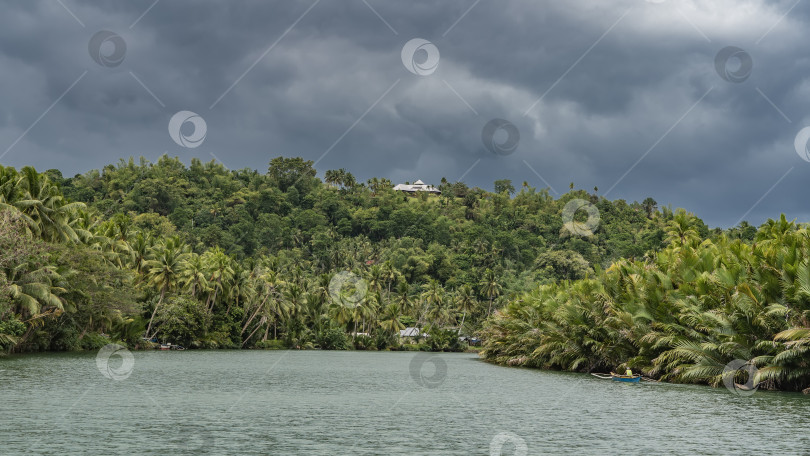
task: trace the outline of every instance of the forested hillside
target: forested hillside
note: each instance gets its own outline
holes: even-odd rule
[[[111,341],[144,346],[143,336],[193,347],[242,347],[399,348],[398,329],[416,325],[431,335],[421,348],[438,350],[459,349],[458,334],[474,336],[487,316],[538,285],[591,277],[621,257],[647,261],[649,252],[665,247],[665,227],[674,214],[648,197],[643,203],[605,200],[594,193],[573,189],[558,198],[524,183],[517,188],[508,179],[495,181],[495,193],[442,179],[440,196],[394,192],[390,180],[374,178],[360,184],[347,170],[330,170],[320,179],[308,160],[276,157],[266,171],[228,170],[221,165],[193,160],[189,166],[165,156],[156,163],[129,160],[69,178],[54,170],[0,168],[0,346],[12,351],[90,349]],[[575,198],[588,201],[598,209],[601,220],[591,236],[572,235],[561,216],[564,205]],[[704,224],[695,222],[695,235],[702,239],[711,234]],[[738,236],[752,236],[744,226]]]

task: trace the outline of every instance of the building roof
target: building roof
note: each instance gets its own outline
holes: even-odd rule
[[[396,191],[413,192],[427,192],[432,193],[441,194],[441,191],[431,185],[425,184],[422,180],[418,180],[413,184],[399,184],[392,188]]]
[[[417,337],[421,335],[423,337],[428,335],[420,332],[419,328],[412,327],[408,327],[403,330],[399,330],[399,337]]]

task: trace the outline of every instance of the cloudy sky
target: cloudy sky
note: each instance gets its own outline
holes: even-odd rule
[[[104,1],[40,0],[6,2],[0,21],[0,164],[60,169],[68,176],[117,162],[120,157],[143,156],[153,161],[165,153],[189,161],[193,157],[218,160],[228,167],[265,170],[270,159],[278,155],[306,157],[320,171],[344,167],[362,181],[377,175],[398,182],[420,179],[433,184],[443,177],[490,189],[494,180],[504,178],[565,193],[570,183],[609,197],[640,201],[647,197],[695,212],[713,226],[731,226],[743,218],[757,224],[782,212],[803,222],[810,221],[807,185],[810,165],[796,150],[807,156],[802,129],[810,125],[810,3],[793,0],[573,0],[452,0],[432,1],[356,0],[299,0],[207,2],[172,0]]]

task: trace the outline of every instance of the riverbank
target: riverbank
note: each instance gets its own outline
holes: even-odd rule
[[[207,350],[236,350],[240,351],[265,350],[337,351],[398,352],[471,353],[478,354],[481,348],[462,344],[451,347],[443,347],[428,343],[404,343],[396,345],[390,345],[380,348],[372,344],[367,345],[363,340],[353,342],[350,338],[342,348],[323,348],[310,343],[302,345],[292,345],[282,340],[269,340],[251,347],[244,348],[236,346],[236,344],[223,344],[211,343],[206,346],[195,344],[188,346],[171,343],[163,343],[141,340],[134,344],[129,344],[120,340],[116,341],[102,335],[92,334],[77,348],[69,350],[34,350],[14,352],[0,352],[0,357],[10,355],[21,355],[37,353],[81,353],[96,352],[109,345],[116,345],[132,351],[145,351],[162,350],[166,351]]]

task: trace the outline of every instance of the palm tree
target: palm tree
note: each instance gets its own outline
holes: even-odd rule
[[[234,276],[233,261],[220,247],[216,247],[203,253],[201,260],[205,266],[208,273],[207,281],[210,287],[210,291],[206,303],[209,312],[213,312],[213,308],[217,302],[217,298],[222,296],[230,285]]]
[[[435,325],[441,327],[446,323],[449,317],[448,312],[445,306],[445,293],[444,288],[440,285],[438,281],[431,279],[422,295],[423,300],[426,304],[426,316],[430,322],[431,327]]]
[[[240,300],[249,300],[253,298],[254,292],[250,285],[250,280],[253,273],[253,269],[248,269],[241,267],[238,262],[234,268],[234,273],[230,282],[227,295],[228,301],[228,306],[226,310],[226,316],[229,315],[233,306],[239,307]]]
[[[137,274],[141,274],[143,266],[148,256],[150,249],[154,244],[154,240],[149,233],[145,233],[138,231],[128,242],[129,247],[128,249],[131,254],[131,262],[130,264]]]
[[[397,280],[400,276],[399,272],[390,262],[386,261],[383,265],[382,270],[382,277],[383,281],[387,284],[387,292],[390,296],[392,286]]]
[[[75,242],[80,242],[80,235],[75,227],[78,220],[77,211],[86,207],[82,202],[67,203],[56,186],[50,182],[46,175],[37,173],[33,167],[23,167],[16,182],[12,185],[13,173],[5,172],[3,176],[4,182],[0,181],[3,188],[0,208],[7,208],[14,207],[20,211],[30,231],[45,240],[51,242],[58,242],[62,241]],[[83,232],[82,237],[89,237],[89,233]]]
[[[201,256],[191,252],[182,266],[182,281],[184,289],[195,299],[210,290],[206,272],[206,267]]]
[[[327,170],[325,173],[325,182],[331,187],[336,187],[340,179],[340,178],[339,174],[337,170]]]
[[[43,313],[64,311],[64,301],[59,295],[66,291],[61,285],[62,277],[54,268],[46,266],[35,270],[28,270],[28,264],[20,264],[2,271],[9,283],[9,294],[16,313],[20,314],[25,318],[36,318]]]
[[[689,247],[695,245],[700,239],[699,235],[694,227],[696,217],[682,209],[678,209],[675,213],[673,218],[667,222],[665,242],[676,245],[678,247]]]
[[[414,310],[414,302],[410,296],[410,288],[407,282],[403,280],[397,286],[396,302],[399,307],[404,314],[411,314]]]
[[[379,323],[381,328],[388,333],[395,334],[400,330],[405,329],[405,325],[400,321],[401,311],[400,307],[395,303],[389,303],[384,309],[380,317]]]
[[[382,266],[375,264],[371,266],[368,272],[368,286],[369,290],[374,292],[379,291],[382,289],[384,278],[384,272]]]
[[[146,272],[146,284],[160,290],[159,298],[151,315],[146,331],[146,337],[151,338],[154,334],[150,333],[155,315],[163,302],[167,293],[176,289],[183,274],[183,268],[189,257],[189,248],[180,241],[178,237],[171,237],[153,247],[150,252],[150,258],[145,261],[144,268]]]
[[[289,283],[283,292],[283,299],[285,303],[286,317],[287,336],[293,338],[297,338],[298,323],[303,309],[303,301],[305,294],[305,290],[295,283]]]
[[[455,296],[455,300],[456,308],[463,313],[461,324],[459,326],[458,333],[460,336],[466,317],[467,313],[472,312],[477,306],[477,302],[475,298],[473,289],[469,284],[465,284],[460,287]]]
[[[488,315],[492,313],[492,302],[496,297],[500,296],[502,288],[498,282],[495,274],[491,269],[486,269],[480,282],[479,281],[479,286],[484,297],[486,297],[489,301]]]

